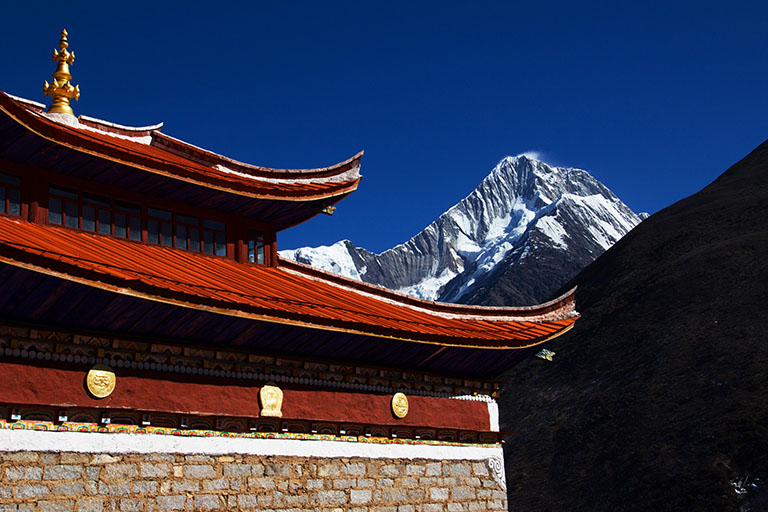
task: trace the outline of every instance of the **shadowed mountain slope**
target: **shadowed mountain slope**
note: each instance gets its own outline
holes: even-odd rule
[[[768,144],[764,143],[706,188],[646,219],[563,288],[578,285],[577,306],[583,317],[572,332],[545,345],[558,353],[551,364],[530,356],[503,377],[511,382],[500,403],[502,428],[516,432],[505,446],[510,510],[533,511],[598,510],[708,511],[768,510],[768,340],[765,323],[768,318]]]

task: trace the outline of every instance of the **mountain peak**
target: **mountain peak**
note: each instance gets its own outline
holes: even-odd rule
[[[525,160],[539,162],[543,163],[542,154],[538,152],[534,151],[528,151],[514,156],[507,156],[502,160],[513,160],[511,161]]]
[[[380,254],[373,254],[348,242],[327,247],[281,251],[282,256],[425,299],[466,302],[485,299],[478,295],[479,291],[488,289],[490,276],[500,268],[511,265],[528,266],[545,259],[556,268],[543,276],[534,271],[514,285],[527,290],[507,298],[513,302],[505,305],[524,305],[543,301],[548,295],[609,247],[641,220],[608,189],[585,171],[551,166],[538,159],[538,153],[527,152],[503,158],[475,190],[411,239]],[[532,285],[531,280],[542,279],[545,285]],[[497,302],[508,299],[488,299]]]

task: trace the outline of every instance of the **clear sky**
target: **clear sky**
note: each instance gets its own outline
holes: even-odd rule
[[[702,188],[768,136],[768,1],[621,2],[481,2],[414,2],[254,1],[242,2],[3,2],[1,90],[43,102],[42,85],[55,69],[50,60],[61,29],[67,27],[76,59],[72,72],[83,93],[74,112],[133,126],[164,122],[163,132],[241,161],[270,167],[289,168],[320,167],[341,161],[364,149],[363,178],[359,190],[340,203],[334,217],[321,216],[278,235],[279,248],[327,244],[346,238],[372,251],[381,251],[407,240],[471,191],[503,156],[537,150],[547,163],[585,168],[610,188],[636,212],[654,212]]]

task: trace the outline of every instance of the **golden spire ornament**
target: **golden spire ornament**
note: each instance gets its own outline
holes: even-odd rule
[[[65,28],[61,33],[61,37],[59,43],[60,49],[53,52],[53,61],[57,63],[57,68],[53,75],[53,83],[51,84],[45,81],[43,92],[45,96],[49,96],[53,98],[53,102],[47,112],[51,113],[68,114],[74,116],[73,111],[69,104],[71,99],[79,100],[80,93],[79,86],[73,86],[70,82],[72,77],[69,71],[69,66],[73,64],[75,58],[75,54],[67,49],[68,45],[67,32]]]

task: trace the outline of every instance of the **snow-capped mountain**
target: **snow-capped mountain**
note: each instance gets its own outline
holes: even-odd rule
[[[343,275],[426,299],[483,304],[525,305],[541,302],[641,221],[644,216],[635,214],[606,187],[584,170],[551,166],[525,154],[503,159],[473,192],[408,241],[380,254],[374,254],[345,240],[330,246],[280,251],[281,256]]]

